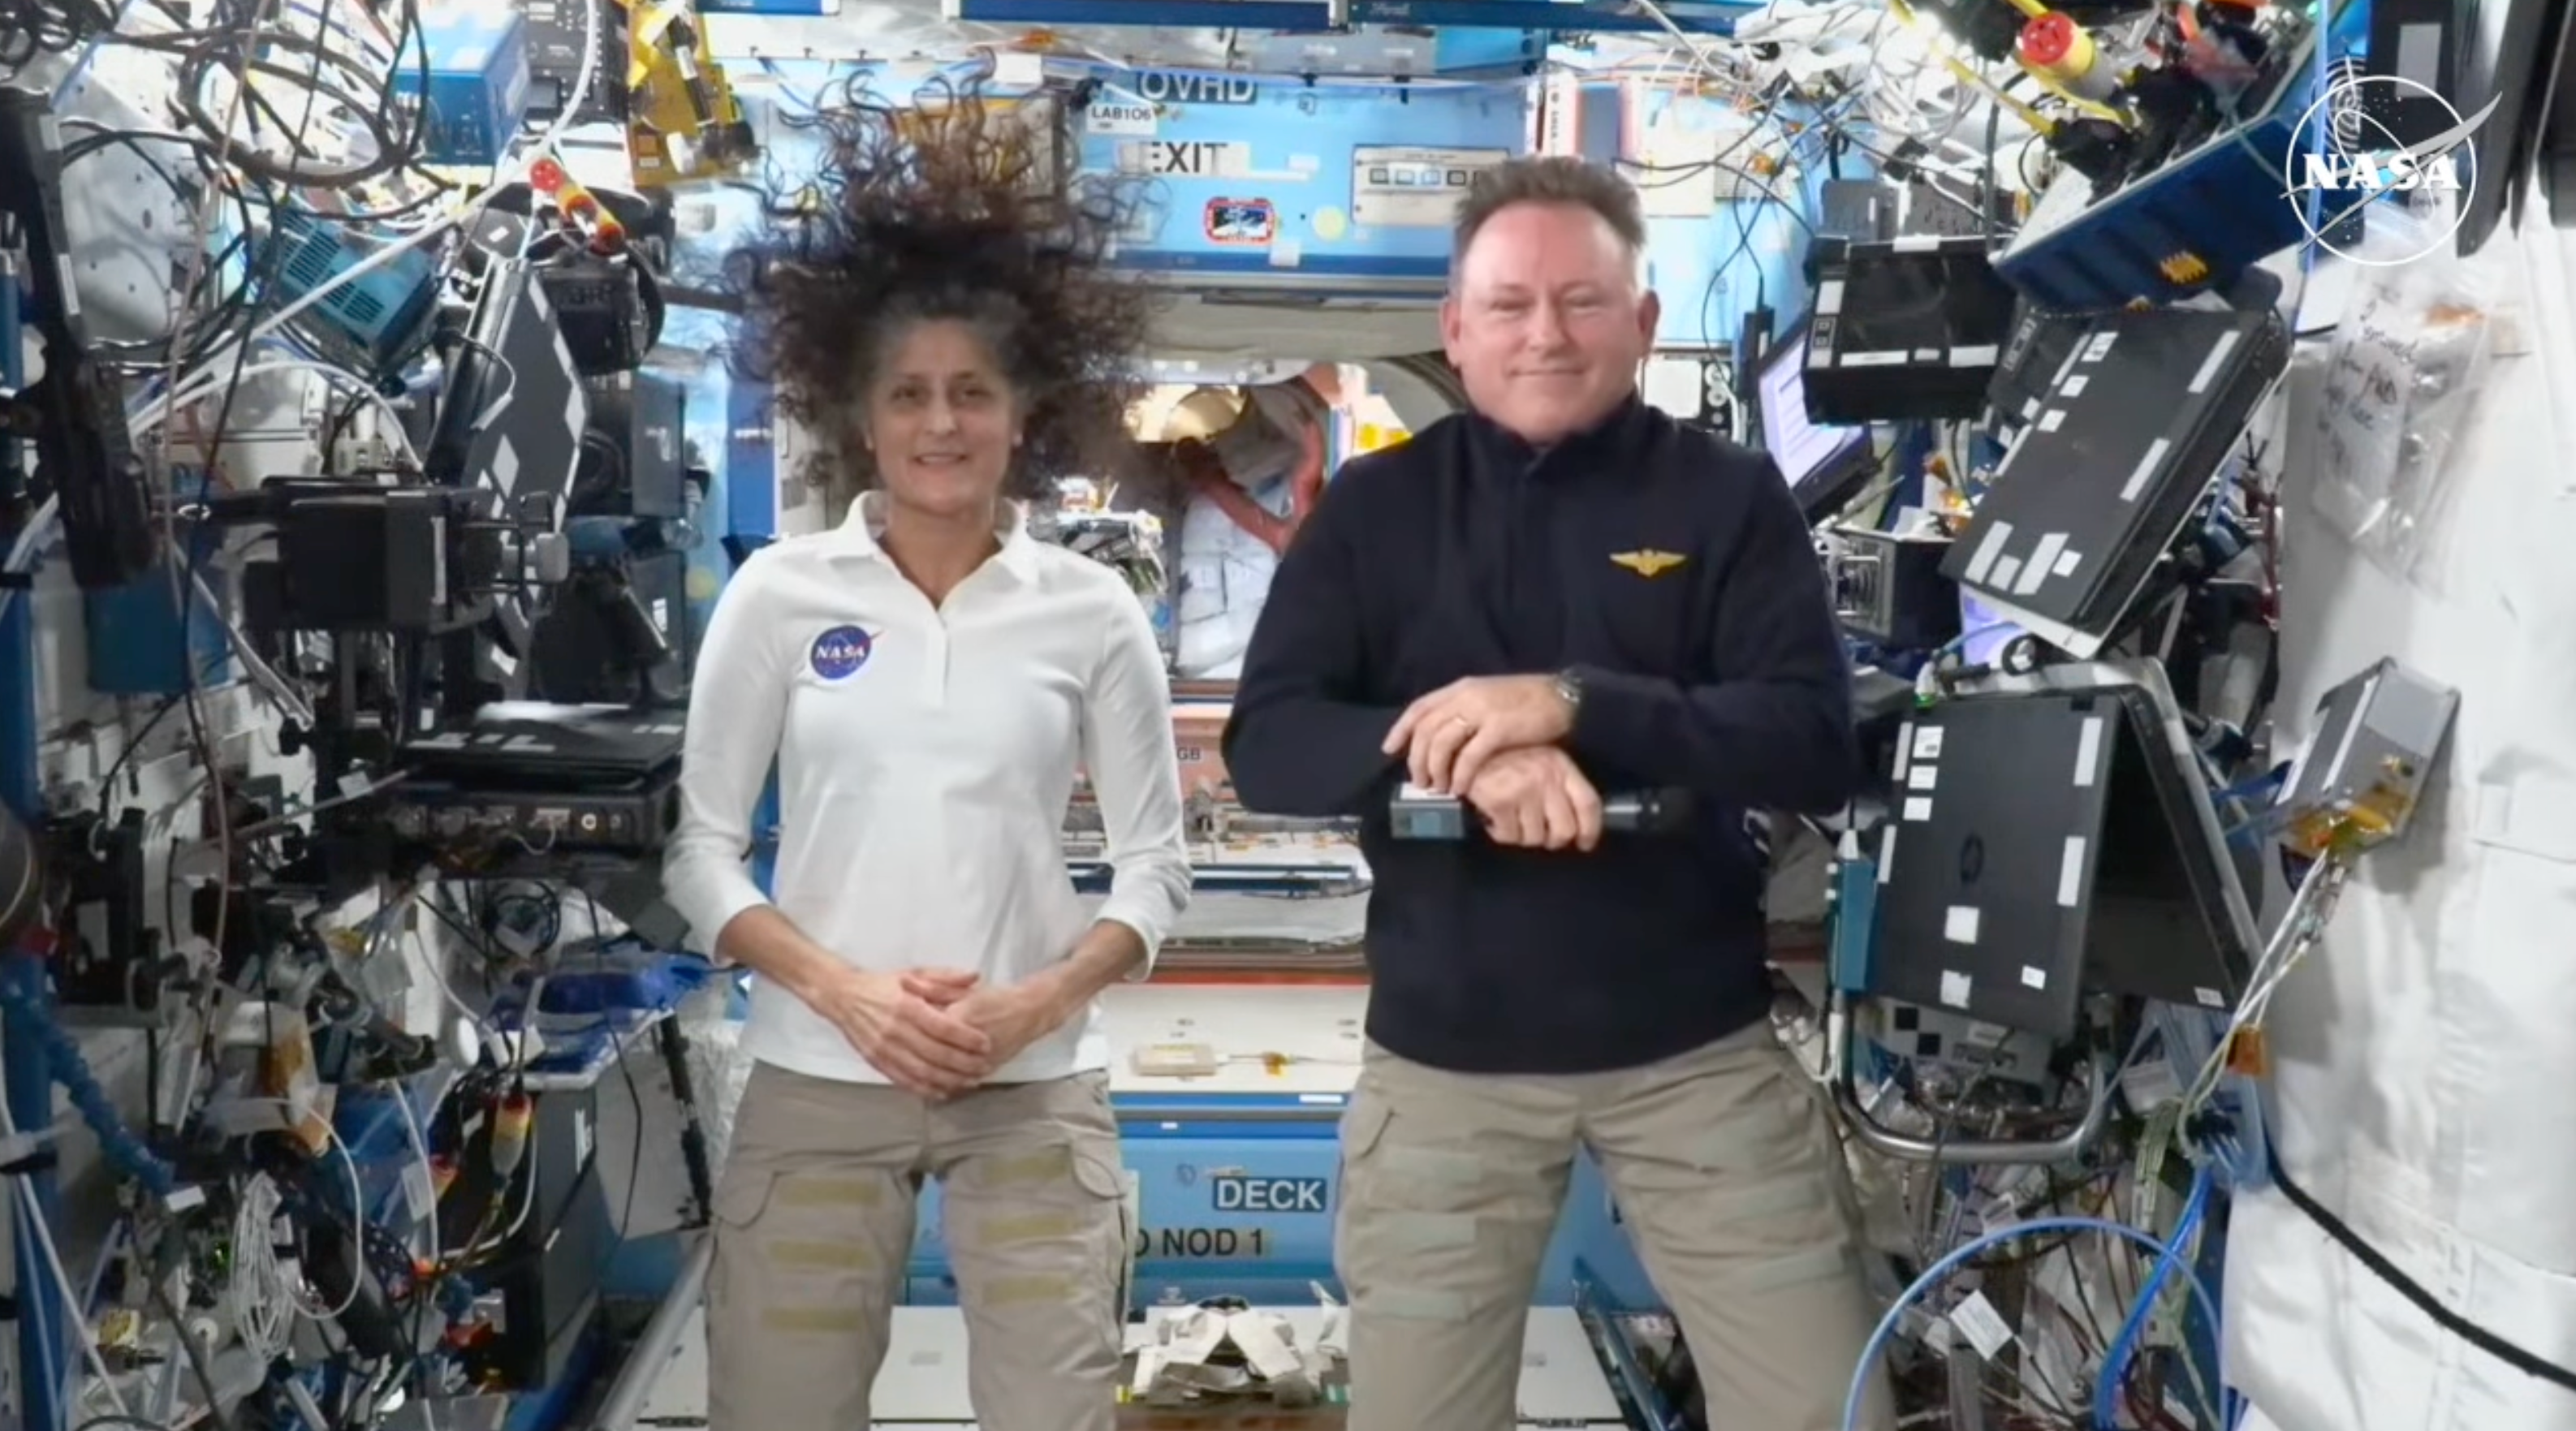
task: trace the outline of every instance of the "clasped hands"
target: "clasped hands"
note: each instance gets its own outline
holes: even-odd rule
[[[898,1086],[929,1099],[948,1098],[981,1084],[1028,1047],[1060,1026],[1068,1015],[1048,989],[1037,984],[987,985],[971,972],[917,969],[894,973],[849,969],[835,975],[812,1002],[868,1061]]]
[[[1555,850],[1596,848],[1602,831],[1601,796],[1559,744],[1572,730],[1574,712],[1551,676],[1467,677],[1415,701],[1396,722],[1382,745],[1387,755],[1404,754],[1409,782],[1424,789],[1455,793],[1477,812],[1490,839],[1507,846]]]

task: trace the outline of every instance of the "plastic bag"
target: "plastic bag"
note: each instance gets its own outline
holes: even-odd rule
[[[738,969],[711,979],[681,1005],[676,1014],[687,1037],[691,1081],[711,1166],[721,1169],[728,1151],[735,1115],[755,1059],[742,1045],[742,981]]]
[[[2454,440],[2469,419],[2491,350],[2494,283],[2481,266],[2436,246],[2422,221],[2391,205],[2378,205],[2370,211],[2370,231],[2358,256],[2364,263],[2332,344],[2321,414],[2314,507],[2326,520],[2372,559],[2402,579],[2413,576],[2428,531],[2443,507]]]

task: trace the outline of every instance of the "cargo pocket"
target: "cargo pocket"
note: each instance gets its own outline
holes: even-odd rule
[[[1355,1093],[1340,1122],[1337,1179],[1346,1194],[1354,1177],[1364,1177],[1392,1122],[1392,1110],[1377,1098],[1363,1093]],[[1347,1206],[1353,1199],[1346,1195],[1341,1198],[1342,1205]]]
[[[769,1204],[777,1179],[776,1170],[736,1167],[728,1169],[714,1195],[712,1212],[720,1232],[746,1230],[756,1222]]]
[[[1122,1164],[1114,1149],[1104,1150],[1085,1144],[1076,1144],[1072,1153],[1073,1180],[1082,1190],[1104,1200],[1125,1201],[1127,1183]]]
[[[1353,1104],[1344,1133],[1340,1216],[1336,1225],[1336,1264],[1356,1315],[1458,1325],[1515,1303],[1525,1304],[1562,1196],[1543,1166],[1497,1150],[1477,1152],[1447,1111],[1401,1111],[1368,1097]]]
[[[1132,1304],[1136,1236],[1140,1218],[1138,1180],[1124,1168],[1114,1144],[1107,1150],[1080,1143],[1074,1149],[1072,1172],[1075,1185],[1084,1193],[1106,1202],[1108,1214],[1103,1221],[1104,1269],[1111,1292],[1111,1315],[1122,1330]]]
[[[773,1169],[747,1167],[737,1163],[726,1168],[711,1199],[714,1246],[705,1294],[709,1317],[720,1316],[749,1270],[741,1265],[742,1259],[758,1257],[757,1244],[749,1234],[770,1204],[778,1176]]]
[[[1366,1176],[1365,1169],[1382,1142],[1392,1119],[1392,1111],[1364,1089],[1354,1092],[1340,1122],[1335,1187],[1334,1261],[1336,1272],[1347,1285],[1350,1280],[1352,1218],[1355,1208],[1363,1204]]]
[[[1113,1351],[1123,1340],[1133,1246],[1130,1185],[1115,1137],[1085,1135],[1076,1137],[1062,1152],[1068,1160],[1063,1180],[1050,1198],[1031,1189],[1032,1194],[1055,1205],[1052,1212],[1033,1207],[1021,1214],[1001,1213],[983,1223],[988,1253],[999,1256],[1008,1267],[995,1294],[1006,1301],[1053,1287],[1050,1314],[1097,1326],[1097,1337]]]
[[[1123,1163],[1123,1146],[1107,1073],[1097,1071],[1073,1075],[1065,1081],[1066,1106],[1060,1105],[1055,1115],[1068,1134],[1072,1181],[1084,1194],[1125,1205],[1131,1184]]]

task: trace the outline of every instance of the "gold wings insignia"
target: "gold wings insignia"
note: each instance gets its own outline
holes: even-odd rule
[[[1687,558],[1680,554],[1661,550],[1646,549],[1612,554],[1610,559],[1615,563],[1643,577],[1652,578],[1683,564]]]

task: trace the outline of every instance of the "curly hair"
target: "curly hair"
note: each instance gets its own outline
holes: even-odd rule
[[[1039,496],[1060,476],[1111,473],[1124,465],[1126,411],[1140,390],[1133,376],[1151,330],[1156,300],[1144,283],[1112,273],[1107,261],[1136,208],[1138,189],[1105,176],[1074,175],[1076,107],[1048,98],[1005,105],[985,98],[979,81],[934,83],[900,106],[871,93],[861,77],[799,127],[820,136],[824,154],[811,187],[794,197],[773,196],[767,230],[728,261],[748,329],[733,351],[738,372],[775,388],[777,406],[823,444],[806,477],[828,488],[873,485],[876,473],[853,422],[893,346],[923,321],[962,321],[983,337],[1009,385],[1025,426],[1011,482],[1012,495]]]

